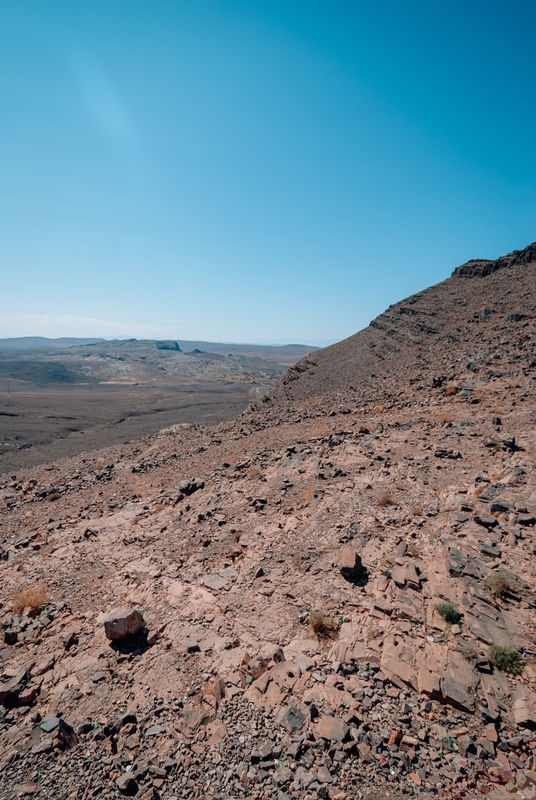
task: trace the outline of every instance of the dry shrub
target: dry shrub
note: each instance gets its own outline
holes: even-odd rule
[[[414,558],[419,558],[423,555],[420,547],[418,543],[414,541],[409,541],[407,551],[410,556]]]
[[[491,594],[496,597],[502,598],[511,591],[517,591],[521,588],[519,582],[502,571],[489,573],[485,580],[486,585]]]
[[[138,587],[142,585],[148,580],[149,580],[149,576],[147,574],[143,573],[137,573],[131,580],[131,582],[138,586]]]
[[[385,407],[385,403],[381,404],[379,404],[375,405],[373,409],[373,413],[378,414],[382,413],[384,411]]]
[[[458,391],[458,387],[453,385],[452,385],[445,387],[445,395],[448,396],[452,396],[456,395]]]
[[[46,496],[46,500],[50,502],[53,502],[61,498],[61,493],[59,492],[51,492]]]
[[[313,499],[315,495],[316,491],[316,487],[309,487],[304,490],[300,496],[299,501],[304,505],[308,505]]]
[[[326,435],[330,433],[330,428],[324,424],[318,423],[315,427],[312,433],[309,437],[309,439],[314,439],[319,438]]]
[[[422,508],[416,506],[411,509],[411,515],[414,516],[423,516],[423,512]]]
[[[320,610],[310,612],[309,617],[309,624],[313,632],[319,640],[324,639],[336,639],[339,631],[339,625],[337,621],[325,612]]]
[[[14,595],[11,601],[12,612],[19,614],[25,609],[29,608],[36,611],[40,610],[49,601],[49,591],[45,584],[40,583],[34,586],[23,589]]]
[[[468,641],[463,640],[458,643],[457,649],[466,660],[470,662],[474,661],[475,659],[479,657],[479,652],[473,643]]]
[[[215,687],[218,679],[214,677],[207,681],[203,689],[203,696],[215,696]]]
[[[388,491],[384,491],[378,496],[377,500],[377,504],[382,507],[387,507],[395,504],[395,502],[391,495]]]

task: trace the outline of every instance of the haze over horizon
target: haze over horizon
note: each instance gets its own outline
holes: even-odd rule
[[[186,339],[224,342],[327,344],[354,334],[391,303],[448,277],[455,266],[475,257],[495,258],[536,239],[536,157],[532,95],[536,69],[531,48],[536,6],[528,4],[450,2],[438,7],[418,0],[401,5],[389,0],[377,3],[216,0],[94,3],[89,6],[23,0],[16,4],[1,1],[0,96],[0,262],[2,266],[0,338],[20,336]]]

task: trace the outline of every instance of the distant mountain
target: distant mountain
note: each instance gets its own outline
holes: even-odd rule
[[[0,350],[23,350],[67,348],[73,346],[95,344],[106,341],[101,338],[81,338],[71,337],[49,338],[36,336],[36,337],[26,336],[28,337],[17,337],[0,339]]]

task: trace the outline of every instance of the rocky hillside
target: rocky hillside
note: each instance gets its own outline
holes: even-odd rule
[[[301,362],[265,400],[234,421],[216,427],[176,426],[144,440],[30,469],[5,478],[0,485],[1,559],[0,797],[50,798],[301,798],[457,797],[530,798],[536,796],[536,554],[535,264],[533,246],[496,262],[468,262],[447,281],[389,309],[366,330]]]
[[[442,382],[477,373],[490,380],[497,374],[516,373],[519,367],[529,368],[534,356],[527,352],[533,345],[530,335],[536,311],[536,242],[521,251],[516,251],[495,261],[473,260],[457,268],[449,279],[391,306],[365,329],[341,342],[307,356],[289,370],[269,396],[276,402],[309,400],[338,391],[350,399],[364,392],[366,396],[375,393],[380,399],[384,389],[394,398],[426,378],[427,383],[433,377]]]

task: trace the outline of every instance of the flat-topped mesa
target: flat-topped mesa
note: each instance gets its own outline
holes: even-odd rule
[[[519,265],[536,262],[536,241],[522,250],[516,250],[495,260],[479,259],[472,259],[460,266],[456,268],[452,274],[452,277],[466,277],[470,278],[481,277],[485,277],[502,269]]]

